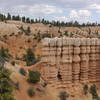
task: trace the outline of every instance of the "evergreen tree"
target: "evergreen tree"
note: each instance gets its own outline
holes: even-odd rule
[[[35,23],[38,23],[38,19],[35,19]]]
[[[12,20],[16,20],[16,18],[13,14],[12,19]]]
[[[7,20],[11,20],[11,16],[10,13],[8,13],[7,18]]]
[[[30,23],[30,18],[26,18],[26,23]]]
[[[33,53],[32,49],[29,48],[27,51],[27,53],[28,54],[24,55],[23,59],[24,57],[24,61],[26,61],[27,66],[30,66],[34,64],[38,61],[35,56],[34,51]]]
[[[79,24],[76,20],[74,23],[75,28],[76,27],[80,26],[79,25]]]
[[[4,21],[4,19],[5,19],[3,14],[0,14],[0,21]]]
[[[12,95],[13,89],[13,85],[11,81],[10,76],[11,75],[10,71],[6,69],[3,67],[2,71],[0,71],[0,100],[15,100],[14,96]]]
[[[17,21],[21,21],[21,19],[19,15],[15,17],[16,22]]]
[[[34,23],[34,19],[31,19],[31,24],[33,24]]]
[[[22,18],[22,22],[24,22],[25,24],[26,20],[25,16],[24,15]]]
[[[45,20],[44,19],[44,17],[41,22],[44,24]]]
[[[61,21],[63,22],[57,21],[52,20],[54,21],[45,20],[44,17],[41,21],[41,19],[37,19],[33,20],[35,19],[30,19],[29,17],[27,18],[26,19],[24,15],[22,18],[18,15],[16,17],[15,15],[11,16],[9,12],[7,15],[7,18],[4,14],[0,14],[0,21],[13,20],[17,21],[21,21],[25,23],[32,23],[30,24],[37,23],[42,23],[46,25],[48,24],[49,26],[49,24],[53,26],[64,27],[73,27],[71,26],[75,27],[79,27],[92,26],[100,26],[100,24],[96,23],[98,22],[92,23],[89,22],[81,24],[77,21],[73,22],[74,21],[67,22]],[[89,31],[89,33],[90,33],[90,32]],[[97,33],[97,32],[96,31],[96,33]]]

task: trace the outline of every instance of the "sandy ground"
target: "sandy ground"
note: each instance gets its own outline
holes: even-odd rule
[[[27,77],[23,76],[19,73],[20,66],[16,64],[15,66],[10,65],[12,64],[7,63],[5,64],[6,68],[10,69],[12,72],[11,79],[15,82],[19,82],[19,90],[14,90],[14,92],[13,92],[15,96],[16,100],[34,100],[32,99],[37,100],[59,100],[59,97],[58,96],[61,90],[58,90],[54,88],[49,85],[45,88],[44,87],[45,93],[41,93],[36,91],[36,88],[41,88],[42,81],[39,83],[35,85],[29,84],[27,81]],[[81,84],[79,88],[79,86],[77,87],[69,88],[65,90],[68,91],[71,89],[73,89],[73,93],[69,93],[69,96],[68,100],[92,100],[91,94],[89,92],[87,96],[84,95],[82,89],[83,89]],[[33,87],[35,90],[36,95],[34,97],[30,98],[27,93],[27,90],[31,87]],[[100,84],[96,85],[99,86],[100,86]],[[97,89],[100,90],[100,87]],[[99,94],[99,91],[98,92]]]

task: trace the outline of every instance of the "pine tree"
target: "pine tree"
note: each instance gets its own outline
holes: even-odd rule
[[[8,13],[7,18],[7,20],[11,20],[11,16],[10,13]]]
[[[12,20],[16,20],[16,18],[13,14],[12,19]]]
[[[2,14],[0,14],[0,21],[4,21],[4,15]]]
[[[21,19],[19,15],[17,16],[16,16],[15,20],[20,21]]]
[[[30,23],[30,18],[26,18],[26,23]]]
[[[34,19],[31,19],[31,24],[33,24],[34,23]]]
[[[25,24],[26,20],[25,16],[24,15],[22,18],[22,22],[24,22]]]
[[[27,66],[30,66],[34,64],[38,61],[35,56],[34,51],[33,53],[32,49],[29,48],[27,51],[27,54],[23,56],[24,61],[26,61]]]

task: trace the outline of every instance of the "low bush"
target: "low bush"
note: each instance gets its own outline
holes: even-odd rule
[[[29,88],[27,91],[28,95],[31,97],[33,97],[35,94],[35,90],[34,92],[33,88]]]
[[[60,92],[59,96],[60,100],[67,100],[67,99],[69,96],[69,94],[64,91],[62,92]]]
[[[19,72],[23,75],[25,76],[27,73],[24,68],[20,68]]]
[[[0,94],[0,100],[15,100],[14,96],[12,94],[8,93],[3,93],[5,94]]]
[[[91,95],[92,93],[92,98],[95,99],[97,99],[98,98],[97,89],[95,84],[93,84],[92,86],[91,84],[90,91]]]
[[[0,56],[6,59],[10,57],[11,55],[9,53],[8,49],[3,48],[2,46],[0,49]]]
[[[4,68],[3,68],[1,72],[0,70],[0,100],[15,100],[14,96],[12,94],[14,87],[10,78],[11,72],[8,70]]]
[[[40,80],[40,73],[37,71],[29,71],[29,75],[28,80],[30,83],[38,83]]]
[[[35,64],[39,61],[35,56],[34,51],[33,53],[32,49],[29,48],[27,51],[27,53],[23,56],[23,60],[26,61],[27,66],[30,66]]]
[[[18,81],[16,84],[15,82],[15,86],[17,90],[20,90],[20,85]]]
[[[84,85],[83,90],[84,94],[87,95],[88,91],[88,85]]]

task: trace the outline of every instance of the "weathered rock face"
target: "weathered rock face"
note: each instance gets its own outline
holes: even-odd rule
[[[42,69],[42,73],[41,71],[42,76],[46,82],[47,81],[50,85],[51,84],[59,88],[65,88],[69,85],[67,84],[73,85],[71,84],[86,83],[84,84],[91,82],[96,82],[100,81],[100,45],[100,40],[96,38],[91,38],[93,39],[87,38],[68,38],[62,37],[64,38],[53,38],[51,39],[47,38],[42,41],[43,48],[42,49],[42,60],[41,58],[43,68]]]

